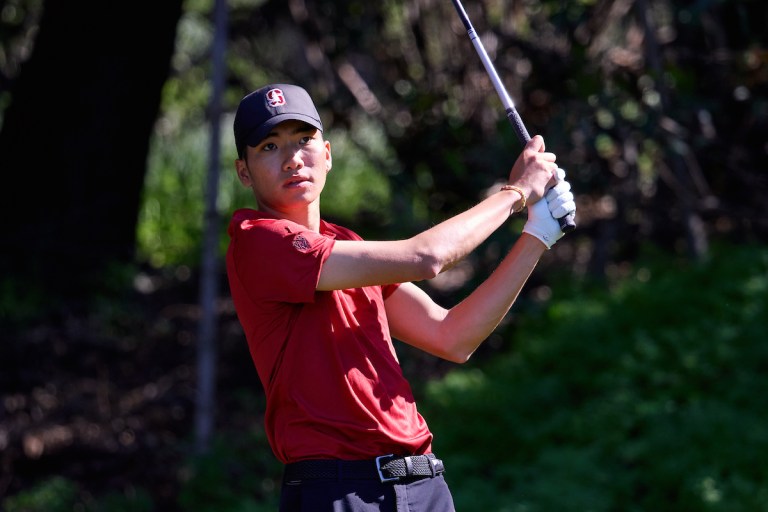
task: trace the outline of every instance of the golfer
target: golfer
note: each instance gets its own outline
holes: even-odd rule
[[[285,465],[280,511],[383,511],[438,512],[455,510],[444,476],[447,467],[431,450],[433,435],[417,408],[409,383],[404,378],[391,340],[396,338],[440,358],[459,363],[465,362],[506,315],[541,256],[562,234],[554,217],[576,210],[569,184],[559,178],[554,154],[545,151],[543,138],[534,136],[513,165],[506,185],[468,210],[410,238],[393,241],[366,241],[349,229],[321,219],[320,197],[332,168],[331,143],[323,138],[323,124],[306,90],[291,84],[269,84],[242,98],[233,123],[238,157],[234,162],[239,180],[254,193],[258,209],[237,209],[231,218],[226,266],[233,301],[266,396],[265,428],[273,453]],[[521,235],[490,277],[451,310],[440,306],[412,282],[433,278],[472,252],[511,216],[528,207],[528,218]]]

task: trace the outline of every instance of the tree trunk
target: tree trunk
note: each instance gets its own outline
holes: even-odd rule
[[[5,113],[0,140],[0,158],[3,181],[0,194],[0,268],[3,278],[15,277],[19,293],[37,289],[71,299],[92,292],[105,282],[104,270],[112,263],[130,262],[134,254],[136,224],[151,132],[159,109],[162,87],[167,77],[175,39],[176,26],[182,11],[182,0],[139,0],[119,5],[96,0],[46,1],[32,53],[11,89],[11,103]]]

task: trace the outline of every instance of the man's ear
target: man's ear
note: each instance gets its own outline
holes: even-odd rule
[[[332,167],[332,161],[331,146],[330,141],[325,141],[326,157],[326,171],[327,173],[331,171]]]
[[[251,179],[249,171],[247,167],[245,159],[235,159],[235,165],[236,171],[239,179],[244,186],[251,186]]]

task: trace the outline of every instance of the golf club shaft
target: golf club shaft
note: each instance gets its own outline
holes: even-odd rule
[[[480,39],[475,31],[463,6],[460,0],[452,0],[456,10],[480,59],[483,64],[490,79],[506,111],[506,114],[514,129],[519,139],[524,146],[531,138],[520,116],[515,107],[513,102],[501,80]],[[575,229],[574,213],[571,213],[558,219],[561,230],[565,233]]]

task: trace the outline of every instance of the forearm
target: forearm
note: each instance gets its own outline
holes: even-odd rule
[[[446,345],[446,352],[450,355],[450,359],[459,362],[466,361],[483,341],[491,334],[511,308],[546,248],[539,240],[527,234],[523,234],[490,277],[461,302],[449,310],[440,325],[440,336]]]
[[[521,200],[517,192],[512,190],[497,192],[470,209],[435,226],[411,238],[397,241],[337,241],[323,266],[317,286],[317,290],[343,289],[381,284],[411,282],[431,279],[466,256],[493,233],[508,217],[511,209],[516,207]]]
[[[508,219],[511,211],[516,211],[522,203],[523,199],[519,193],[513,190],[508,190],[495,193],[468,210],[445,221],[411,238],[410,241],[418,247],[418,251],[427,254],[434,259],[435,274],[440,273],[465,257],[475,249]]]

